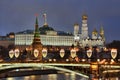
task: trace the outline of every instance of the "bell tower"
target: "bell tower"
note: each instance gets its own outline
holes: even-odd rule
[[[88,31],[87,18],[88,18],[87,15],[84,14],[82,17],[82,25],[81,29],[82,37],[81,35],[82,39],[86,39],[88,36]]]

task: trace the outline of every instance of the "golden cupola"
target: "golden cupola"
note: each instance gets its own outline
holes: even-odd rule
[[[92,32],[92,34],[97,35],[98,34],[98,30],[97,32],[96,27]]]

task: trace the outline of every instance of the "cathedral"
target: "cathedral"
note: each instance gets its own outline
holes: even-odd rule
[[[84,47],[87,46],[102,46],[103,48],[105,41],[104,30],[102,26],[100,27],[100,31],[99,32],[95,29],[93,30],[91,36],[88,35],[91,35],[87,33],[90,33],[88,31],[88,27],[87,20],[88,16],[86,15],[82,15],[82,25],[81,30],[78,24],[75,24],[74,27],[74,37],[75,45],[79,45]]]

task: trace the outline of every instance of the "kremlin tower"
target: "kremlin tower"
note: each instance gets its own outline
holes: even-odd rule
[[[40,34],[39,29],[37,15],[36,17],[35,28],[33,41],[32,44],[32,48],[34,53],[34,50],[38,50],[39,54],[38,54],[40,61],[42,58],[42,46],[40,38]]]

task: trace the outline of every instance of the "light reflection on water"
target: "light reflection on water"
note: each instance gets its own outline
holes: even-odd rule
[[[16,80],[13,78],[9,78],[6,80]]]
[[[71,73],[71,79],[76,80],[76,77],[74,73]]]
[[[49,74],[48,76],[48,80],[56,80],[57,79],[57,75],[55,74]]]
[[[0,79],[1,80],[89,80],[87,79],[82,77],[74,74],[75,73],[58,73],[60,74],[55,74],[41,75],[34,75],[26,76],[16,77],[12,77]],[[116,78],[106,79],[99,79],[102,80],[119,80],[119,79],[117,76]]]
[[[41,75],[32,75],[28,76],[16,77],[12,77],[0,79],[1,80],[89,80],[87,79],[86,79],[80,76],[76,75],[73,73],[58,73],[60,74],[55,74]]]

